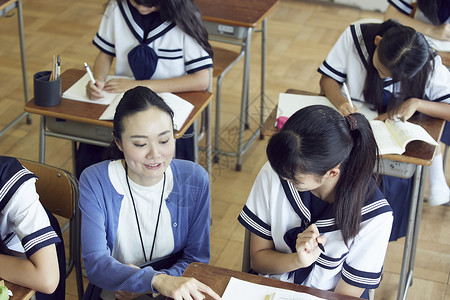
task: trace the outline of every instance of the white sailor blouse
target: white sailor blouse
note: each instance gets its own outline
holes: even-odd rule
[[[164,79],[178,77],[205,69],[212,68],[212,59],[206,51],[192,37],[185,33],[173,22],[161,20],[159,12],[152,12],[151,29],[148,33],[144,32],[143,23],[133,17],[132,9],[135,9],[125,0],[110,1],[106,9],[98,31],[92,42],[103,52],[116,57],[115,70],[115,75],[133,77],[137,80],[154,79]]]
[[[348,26],[330,51],[327,57],[319,67],[318,72],[332,78],[341,84],[346,82],[350,95],[353,100],[357,100],[364,101],[363,90],[369,62],[372,58],[375,48],[374,40],[376,30],[380,24],[356,24]],[[450,103],[450,73],[446,67],[442,64],[441,57],[437,55],[434,58],[434,71],[431,75],[425,88],[425,100]],[[384,80],[383,99],[383,106],[386,106],[394,91],[398,92],[400,89],[400,83],[394,83],[392,79],[388,77]]]
[[[381,193],[377,188],[372,198],[366,200],[361,212],[362,220],[359,233],[353,238],[348,241],[348,247],[344,242],[340,231],[335,224],[332,204],[326,203],[309,192],[300,192],[289,182],[278,176],[267,162],[263,167],[257,177],[244,207],[238,218],[239,222],[253,233],[265,239],[273,241],[276,251],[284,253],[292,253],[296,251],[295,246],[297,234],[303,231],[312,223],[316,224],[321,235],[326,236],[325,250],[311,267],[299,269],[293,272],[281,274],[259,274],[261,275],[325,290],[334,290],[341,277],[348,284],[358,287],[369,289],[378,287],[381,277],[382,268],[390,234],[393,218],[391,208]]]
[[[29,257],[41,248],[61,241],[54,230],[51,226],[46,212],[39,201],[39,196],[36,191],[35,186],[36,176],[24,167],[14,158],[10,157],[0,156],[0,236],[5,246],[11,250],[24,253]]]
[[[408,16],[413,12],[413,2],[418,2],[414,0],[388,0],[388,3],[395,7],[399,11]],[[438,15],[441,24],[450,23],[450,1],[444,1],[440,1]],[[419,20],[423,22],[431,24],[432,22],[425,16],[421,10],[417,7],[416,12],[415,10],[414,18]]]

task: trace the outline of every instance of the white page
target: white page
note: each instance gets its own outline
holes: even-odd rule
[[[324,299],[305,293],[303,293],[262,285],[257,284],[246,281],[241,280],[231,277],[229,282],[222,297],[222,300],[265,300],[266,296],[275,294],[276,297],[278,293],[278,298],[274,298],[277,299],[302,300],[322,300]]]
[[[103,90],[104,97],[97,100],[91,100],[87,97],[86,90],[86,86],[91,79],[87,73],[82,77],[67,90],[63,93],[62,98],[85,102],[95,103],[97,104],[108,105],[113,102],[116,97],[122,93],[108,93]],[[130,79],[132,78],[121,76],[113,76],[111,75],[107,77],[106,81],[116,78],[123,78]]]
[[[285,93],[280,93],[279,97],[277,113],[277,118],[281,116],[289,117],[302,108],[313,105],[323,105],[331,107],[337,110],[337,108],[324,96],[319,96],[305,95]],[[359,101],[352,101],[353,105],[369,120],[371,120],[378,116],[377,112],[370,109],[368,105],[363,102]]]
[[[175,130],[179,130],[183,125],[190,114],[194,107],[191,103],[183,99],[178,96],[171,93],[157,93],[167,104],[174,112],[174,124]],[[105,110],[99,119],[102,120],[113,120],[116,108],[122,98],[123,93],[113,101]]]
[[[416,140],[420,140],[432,145],[438,146],[438,144],[429,134],[422,126],[408,122],[403,122],[399,120],[398,121],[390,120],[386,120],[386,127],[390,130],[392,134],[396,139],[398,141],[399,145],[405,148],[407,144],[411,141]]]
[[[396,139],[395,139],[387,128],[384,122],[379,120],[371,120],[369,122],[372,128],[372,129],[376,143],[379,149],[379,155],[392,154],[402,154],[405,150],[401,147]]]
[[[432,48],[437,51],[450,52],[450,41],[446,41],[440,40],[427,36],[425,36],[425,37],[429,44],[431,48]]]

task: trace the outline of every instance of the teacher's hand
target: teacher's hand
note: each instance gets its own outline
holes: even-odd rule
[[[157,274],[153,279],[153,288],[163,295],[169,297],[173,298],[175,300],[201,300],[205,298],[204,294],[210,295],[213,299],[220,300],[221,298],[218,294],[213,291],[210,287],[204,284],[193,278],[181,277],[177,277],[164,274]]]

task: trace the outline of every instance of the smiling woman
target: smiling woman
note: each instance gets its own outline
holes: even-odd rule
[[[203,294],[207,294],[218,300],[218,295],[207,286],[191,278],[180,277],[190,262],[209,262],[210,254],[209,232],[210,228],[210,204],[208,175],[202,167],[190,161],[172,159],[175,148],[175,141],[173,135],[173,113],[169,106],[155,93],[146,87],[137,87],[126,92],[117,107],[114,119],[114,140],[110,148],[110,157],[115,160],[101,162],[86,169],[82,174],[80,180],[80,206],[82,214],[82,253],[88,278],[91,283],[103,289],[101,297],[105,299],[127,299],[141,294],[156,293],[176,299],[203,299]],[[151,267],[140,269],[136,267],[146,262],[175,253],[181,253],[181,258],[169,268],[162,271],[155,270]]]

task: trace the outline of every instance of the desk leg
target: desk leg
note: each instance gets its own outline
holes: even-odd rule
[[[199,147],[198,143],[199,139],[198,131],[198,121],[199,120],[195,119],[193,125],[193,136],[194,144],[193,142],[194,154],[194,162],[197,163],[199,162]]]
[[[261,97],[260,118],[260,126],[258,127],[262,128],[263,125],[265,120],[264,116],[265,104],[265,80],[266,58],[266,50],[267,28],[267,18],[263,18],[265,19],[262,22],[262,42],[261,65]],[[260,140],[264,139],[264,135],[260,132]]]
[[[245,127],[249,124],[246,124],[246,120],[248,112],[249,100],[249,83],[250,61],[250,50],[251,36],[252,28],[248,28],[248,30],[245,45],[244,69],[243,80],[243,87],[242,92],[241,107],[239,127],[238,143],[237,148],[237,157],[236,170],[240,171],[242,167],[242,157],[243,145],[244,133]]]
[[[423,199],[423,185],[425,178],[425,172],[421,165],[417,165],[414,176],[413,189],[411,197],[411,203],[407,231],[404,246],[403,256],[400,277],[397,300],[401,300],[406,299],[407,291],[412,280],[412,275],[415,256],[415,249],[417,242],[420,221]]]
[[[26,59],[25,53],[24,36],[24,27],[23,23],[22,6],[22,0],[18,0],[17,3],[18,17],[19,31],[20,41],[21,61],[22,67],[23,83],[24,89],[25,105],[29,99],[29,94],[27,80]],[[29,124],[31,120],[29,116],[27,116],[27,121]]]
[[[45,163],[45,136],[46,120],[44,116],[41,116],[40,124],[39,141],[39,162],[41,163]]]
[[[206,110],[205,118],[204,122],[206,123],[206,147],[205,151],[206,161],[206,169],[208,173],[210,178],[211,178],[212,166],[212,133],[211,122],[212,106],[212,102],[211,102],[207,105]]]

